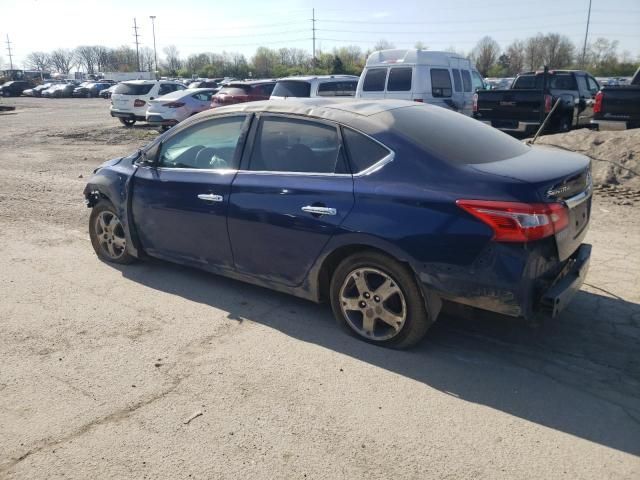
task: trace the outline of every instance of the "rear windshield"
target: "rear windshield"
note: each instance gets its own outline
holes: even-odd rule
[[[119,83],[116,87],[113,93],[115,94],[130,95],[147,95],[155,84],[143,84],[123,83]]]
[[[511,88],[514,89],[536,89],[541,90],[543,87],[544,74],[538,74],[536,75],[523,75],[518,77]],[[574,78],[571,74],[549,74],[549,88],[556,89],[562,89],[573,90],[577,88]]]
[[[486,163],[503,160],[521,155],[529,151],[529,147],[515,139],[495,129],[473,119],[438,107],[418,106],[393,109],[376,115],[384,122],[388,122],[391,129],[397,134],[406,138],[435,157],[457,165]],[[460,132],[464,132],[464,141],[460,141]]]
[[[282,97],[310,97],[310,92],[311,86],[309,82],[303,81],[288,81],[278,81],[272,93],[273,96]]]

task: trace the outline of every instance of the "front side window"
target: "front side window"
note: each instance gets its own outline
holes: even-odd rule
[[[168,168],[186,168],[208,170],[232,169],[237,168],[236,153],[237,146],[245,119],[244,115],[214,119],[199,123],[178,133],[164,142],[161,148],[158,166]]]
[[[472,90],[471,76],[469,71],[467,70],[461,70],[463,85],[464,92],[471,92]]]
[[[361,172],[372,166],[390,154],[390,151],[377,142],[362,134],[348,128],[343,128],[342,133],[347,149],[352,172],[355,173]]]
[[[410,91],[412,84],[412,73],[413,69],[410,67],[397,67],[395,68],[391,68],[389,72],[387,91]]]
[[[452,69],[452,71],[454,82],[454,91],[457,92],[461,92],[462,90],[462,83],[459,69]]]
[[[374,68],[367,70],[364,81],[363,86],[363,91],[367,92],[372,91],[384,91],[387,72],[387,68]]]
[[[334,126],[319,123],[311,121],[280,117],[265,117],[262,121],[254,143],[254,147],[250,162],[249,169],[255,171],[326,173],[344,172],[344,167],[337,130]]]
[[[432,68],[431,73],[432,93],[433,97],[452,97],[452,89],[451,80],[448,69],[438,69]]]
[[[472,71],[472,83],[473,91],[481,90],[484,89],[484,84],[483,80],[477,71]]]

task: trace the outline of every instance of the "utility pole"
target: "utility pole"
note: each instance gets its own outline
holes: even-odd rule
[[[585,35],[583,47],[582,58],[582,68],[585,68],[586,52],[587,42],[589,29],[590,19],[591,8],[592,0],[589,0],[589,4],[587,21]]]
[[[155,76],[157,77],[158,70],[157,55],[156,45],[155,30],[155,20],[156,16],[149,16],[152,21],[153,42],[154,48],[155,69]]]
[[[312,52],[313,64],[314,68],[316,65],[316,34],[315,21],[316,23],[315,14],[315,8],[312,8],[312,30],[313,48]]]
[[[7,49],[10,61],[10,69],[13,70],[12,55],[11,47],[11,43],[9,39],[9,35],[7,33],[7,41],[6,39]]]
[[[137,24],[136,22],[136,18],[134,18],[134,28],[133,26],[136,47],[137,63],[137,71],[140,72],[141,70],[140,66],[139,47],[139,42],[138,37],[139,37]]]

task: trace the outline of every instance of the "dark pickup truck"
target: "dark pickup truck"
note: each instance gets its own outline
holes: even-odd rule
[[[530,134],[535,132],[540,126],[546,114],[550,112],[558,99],[560,102],[546,126],[544,131],[567,131],[574,127],[591,126],[595,97],[600,88],[597,81],[585,71],[549,70],[545,85],[545,75],[543,71],[525,73],[518,75],[509,89],[497,90],[479,90],[474,98],[473,113],[474,118],[503,131]]]
[[[606,130],[604,129],[620,130],[630,128],[636,128],[640,127],[640,69],[639,67],[629,85],[625,86],[619,86],[603,87],[596,95],[594,107],[594,113],[592,124],[597,125],[598,129]]]

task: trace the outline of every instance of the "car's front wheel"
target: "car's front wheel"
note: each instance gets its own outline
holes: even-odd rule
[[[99,258],[112,263],[127,264],[134,262],[136,258],[129,254],[126,249],[127,243],[124,227],[113,205],[106,201],[101,201],[93,207],[90,217],[89,224],[89,229],[90,237],[94,250]]]
[[[330,296],[333,313],[339,325],[351,333],[371,343],[394,348],[406,348],[414,345],[422,339],[435,319],[429,318],[422,294],[413,274],[407,267],[385,255],[375,252],[366,252],[350,256],[341,262],[333,274],[330,287]]]
[[[136,122],[137,121],[132,119],[126,118],[119,118],[120,122],[126,127],[130,127],[134,125]]]

